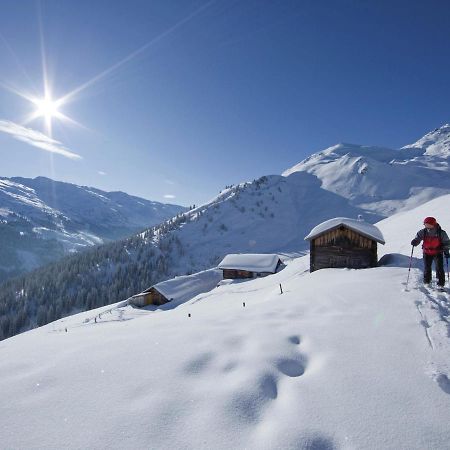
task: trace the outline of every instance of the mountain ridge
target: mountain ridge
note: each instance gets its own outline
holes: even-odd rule
[[[57,181],[44,177],[37,177],[32,179],[21,177],[0,177],[0,240],[3,246],[3,257],[0,255],[0,279],[20,274],[68,254],[90,246],[124,237],[154,224],[159,223],[186,209],[180,206],[151,201],[121,192],[106,192],[95,188]]]
[[[396,149],[391,149],[384,147],[342,143],[334,145],[312,155],[283,172],[284,177],[296,172],[308,172],[319,179],[323,188],[347,198],[352,205],[366,209],[382,215],[387,216],[410,207],[411,203],[419,204],[450,192],[450,125],[445,125],[429,133],[411,145]],[[428,152],[430,148],[435,148],[434,152]]]

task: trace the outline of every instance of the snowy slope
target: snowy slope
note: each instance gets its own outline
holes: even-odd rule
[[[331,269],[308,273],[308,256],[287,261],[286,269],[268,277],[219,287],[200,295],[172,310],[141,311],[120,304],[66,318],[43,327],[0,342],[0,423],[4,448],[221,449],[447,449],[450,438],[450,353],[448,296],[420,290],[420,271],[414,267],[409,292],[403,290],[407,271],[400,257],[389,266],[363,270]],[[400,214],[378,224],[392,252],[401,253],[415,222],[420,226],[423,210],[408,215]],[[450,222],[448,201],[429,206],[444,226]]]
[[[108,240],[120,238],[147,227],[161,222],[184,210],[182,207],[158,203],[135,197],[119,192],[104,192],[97,189],[59,182],[42,177],[33,179],[19,178],[0,178],[0,240],[3,252],[0,256],[0,280],[35,268],[67,254],[89,246],[100,244]]]
[[[286,176],[296,172],[307,172],[318,178],[323,188],[349,199],[353,205],[372,210],[382,215],[387,216],[399,211],[409,209],[436,197],[450,192],[450,125],[444,125],[423,137],[415,143],[398,150],[376,147],[341,143],[314,154],[282,174]]]

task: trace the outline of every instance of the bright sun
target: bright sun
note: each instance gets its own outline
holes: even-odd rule
[[[43,116],[46,120],[50,120],[54,117],[58,117],[60,114],[58,110],[59,104],[57,101],[53,101],[51,98],[47,97],[43,99],[36,99],[34,102],[37,107],[36,115],[39,117]]]
[[[36,109],[29,118],[28,121],[31,121],[37,118],[42,117],[44,118],[48,134],[51,135],[52,126],[52,122],[54,118],[61,120],[69,120],[69,118],[59,111],[59,107],[61,107],[64,102],[64,99],[53,100],[50,94],[48,93],[42,98],[28,98],[36,107]]]

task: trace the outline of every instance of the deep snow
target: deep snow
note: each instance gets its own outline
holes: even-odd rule
[[[391,265],[365,270],[331,269],[308,273],[308,256],[290,260],[283,272],[263,278],[220,286],[168,311],[140,310],[118,304],[73,316],[0,342],[0,426],[4,448],[76,448],[235,449],[447,449],[450,441],[450,355],[448,295],[422,289],[420,269],[413,267],[409,291],[405,291],[410,239],[427,215],[435,215],[444,227],[450,223],[449,195],[414,210],[385,220],[378,224],[388,244],[379,247],[380,255],[387,252],[398,254],[385,259]]]

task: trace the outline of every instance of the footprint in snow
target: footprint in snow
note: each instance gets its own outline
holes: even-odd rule
[[[301,337],[297,335],[293,335],[288,337],[288,341],[292,343],[292,344],[299,345],[301,341],[300,338]]]
[[[333,450],[337,448],[334,443],[332,439],[327,436],[320,434],[316,433],[310,436],[308,435],[299,437],[297,442],[295,448],[299,450]]]
[[[305,371],[306,367],[306,359],[304,356],[300,356],[296,358],[285,358],[278,360],[275,364],[278,370],[285,375],[291,377],[298,377],[303,375]]]
[[[261,393],[266,397],[270,399],[276,399],[278,395],[278,391],[277,380],[272,374],[264,374],[258,382],[258,386]]]
[[[442,373],[437,373],[434,378],[437,383],[442,390],[443,391],[448,394],[450,394],[450,380],[447,375]]]
[[[243,390],[237,391],[233,394],[225,407],[236,420],[245,422],[249,424],[254,424],[260,420],[269,402],[276,399],[278,395],[277,377],[270,373],[264,373],[259,377],[251,388]]]

